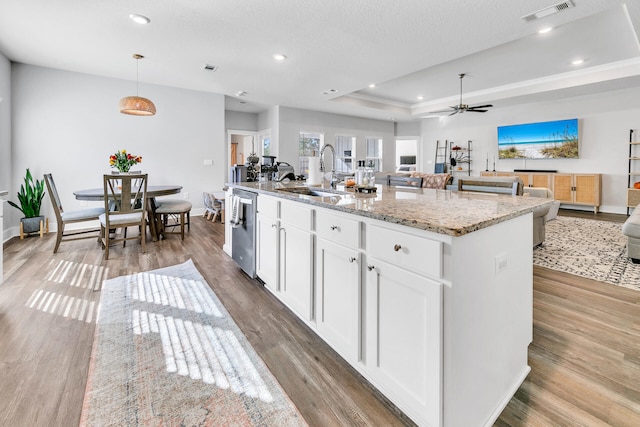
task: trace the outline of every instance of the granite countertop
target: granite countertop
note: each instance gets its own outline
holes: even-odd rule
[[[299,202],[411,227],[453,236],[460,236],[528,213],[552,204],[552,199],[468,192],[455,192],[446,190],[401,188],[378,184],[375,193],[368,194],[355,192],[340,185],[335,191],[326,184],[312,187],[336,194],[321,196],[310,196],[281,191],[288,188],[305,186],[303,181],[284,183],[270,182],[235,182],[226,185]]]

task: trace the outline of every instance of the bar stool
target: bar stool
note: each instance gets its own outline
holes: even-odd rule
[[[192,203],[186,200],[172,199],[158,199],[156,203],[160,204],[156,207],[155,213],[163,227],[162,234],[180,234],[183,241],[184,239],[184,233],[185,223],[187,226],[187,230],[190,231],[190,212],[192,208]],[[180,231],[165,231],[169,227],[175,227],[179,225],[180,227]],[[169,217],[175,218],[175,223],[169,223]]]

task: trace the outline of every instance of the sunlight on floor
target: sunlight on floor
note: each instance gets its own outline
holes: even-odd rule
[[[262,378],[238,339],[233,332],[207,324],[143,310],[133,309],[131,316],[131,321],[134,334],[141,335],[152,333],[159,334],[165,359],[167,372],[189,377],[225,389],[270,403],[274,400]],[[171,307],[221,319],[227,319],[216,304],[206,283],[177,277],[144,273],[140,273],[135,276],[136,283],[131,283],[128,289],[132,300]]]
[[[50,272],[46,275],[45,280],[57,283],[68,284],[69,286],[95,290],[99,290],[103,281],[108,277],[109,267],[97,266],[88,264],[62,260],[52,259],[49,263]]]
[[[39,311],[89,323],[93,322],[97,318],[99,305],[93,301],[89,301],[85,299],[72,297],[71,296],[37,289],[32,294],[26,303],[25,306]]]
[[[137,285],[132,286],[132,293],[131,298],[135,300],[189,310],[199,313],[203,313],[214,316],[219,318],[223,317],[222,313],[211,296],[210,291],[207,284],[200,281],[188,280],[177,277],[144,273],[137,274]]]

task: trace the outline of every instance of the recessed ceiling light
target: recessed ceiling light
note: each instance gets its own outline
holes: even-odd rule
[[[136,14],[131,14],[130,13],[129,18],[136,23],[141,24],[148,24],[150,23],[150,19],[147,17],[142,15]]]
[[[218,66],[207,64],[205,64],[203,68],[204,70],[211,71],[217,71],[218,67]]]
[[[421,95],[420,95],[418,96],[417,97],[418,100],[422,100],[425,98]]]
[[[584,59],[576,59],[570,62],[572,63],[570,64],[575,65],[580,65],[584,63]]]
[[[374,88],[377,86],[373,83],[371,84],[369,84],[369,88]]]
[[[338,90],[334,89],[330,89],[323,92],[324,95],[333,94],[338,92]]]
[[[242,97],[248,94],[246,93],[248,92],[243,91],[239,91],[237,92],[236,92],[235,96],[238,97]]]
[[[549,32],[554,28],[552,27],[546,27],[541,29],[537,32],[540,34],[544,34]]]
[[[275,60],[280,61],[284,61],[287,57],[283,54],[274,54],[273,57]]]

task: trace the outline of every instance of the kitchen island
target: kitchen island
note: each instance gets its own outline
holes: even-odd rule
[[[420,426],[480,426],[493,424],[528,373],[527,350],[532,338],[532,212],[550,203],[544,199],[426,189],[379,186],[374,194],[363,194],[321,187],[310,189],[295,183],[232,183],[227,197],[232,198],[233,186],[257,193],[256,244],[256,272],[266,287],[378,389]],[[231,224],[227,224],[225,249],[230,253]]]

